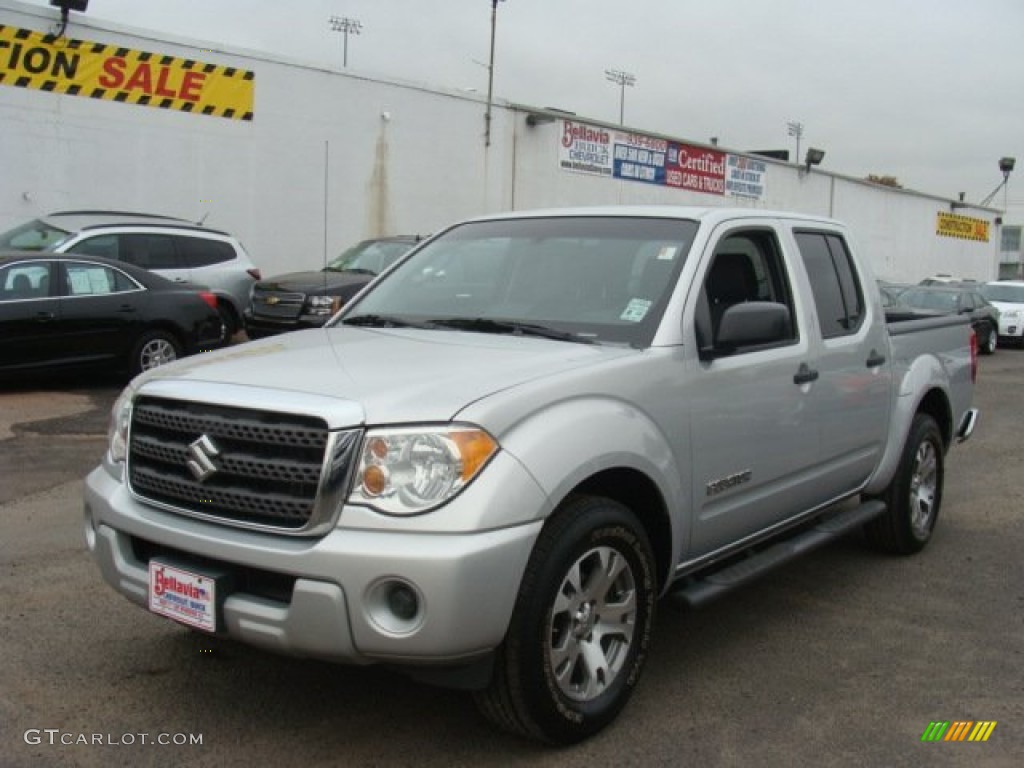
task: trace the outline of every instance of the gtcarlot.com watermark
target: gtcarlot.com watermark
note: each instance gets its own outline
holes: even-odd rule
[[[169,746],[201,746],[203,742],[203,734],[182,733],[151,733],[147,732],[99,733],[73,732],[50,728],[27,729],[22,737],[27,745],[66,746],[125,746],[146,745]]]

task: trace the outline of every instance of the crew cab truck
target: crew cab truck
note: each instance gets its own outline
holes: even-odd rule
[[[859,527],[873,545],[902,555],[927,545],[940,511],[946,451],[971,434],[978,413],[971,406],[977,344],[963,318],[907,316],[888,324],[870,269],[845,225],[827,218],[756,210],[618,207],[502,214],[457,224],[420,245],[363,290],[326,327],[253,342],[164,366],[135,379],[115,403],[107,457],[86,479],[85,536],[106,581],[131,601],[187,625],[285,654],[401,668],[421,679],[472,689],[483,713],[500,727],[553,744],[576,743],[608,725],[626,704],[646,662],[656,608],[671,600],[697,606],[815,546]]]

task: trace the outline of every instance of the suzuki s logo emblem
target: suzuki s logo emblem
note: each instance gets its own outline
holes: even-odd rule
[[[209,436],[204,434],[189,445],[188,450],[189,458],[186,463],[189,470],[198,481],[203,482],[218,471],[213,459],[221,453]]]

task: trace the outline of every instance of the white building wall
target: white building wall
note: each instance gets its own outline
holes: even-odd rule
[[[733,198],[561,170],[559,160],[562,120],[531,126],[525,121],[532,108],[495,103],[490,147],[484,143],[484,102],[479,96],[277,60],[250,51],[201,49],[196,43],[93,22],[88,15],[75,15],[67,33],[69,37],[254,71],[255,99],[252,121],[240,121],[0,85],[0,231],[54,210],[84,209],[130,210],[181,216],[238,234],[265,274],[315,267],[358,239],[376,235],[435,232],[455,220],[492,211],[597,204],[741,205],[830,215],[851,223],[880,277],[907,282],[938,272],[989,280],[998,274],[998,232],[992,208],[956,211],[990,223],[988,243],[935,235],[937,214],[951,212],[950,200],[892,189],[829,173],[826,164],[807,172],[793,164],[766,160],[764,195],[759,200]],[[0,24],[44,33],[52,29],[56,11],[9,0],[0,0]],[[576,117],[571,119],[612,130],[616,127]],[[697,146],[679,137],[660,137]]]

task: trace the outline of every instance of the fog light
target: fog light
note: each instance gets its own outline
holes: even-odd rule
[[[400,583],[393,583],[387,590],[387,604],[392,613],[399,619],[403,621],[410,621],[415,618],[419,610],[419,600],[415,592],[407,585]]]
[[[404,636],[414,633],[421,627],[425,619],[426,607],[422,594],[415,585],[399,577],[389,576],[379,580],[370,586],[365,595],[365,612],[371,623],[386,634]]]

